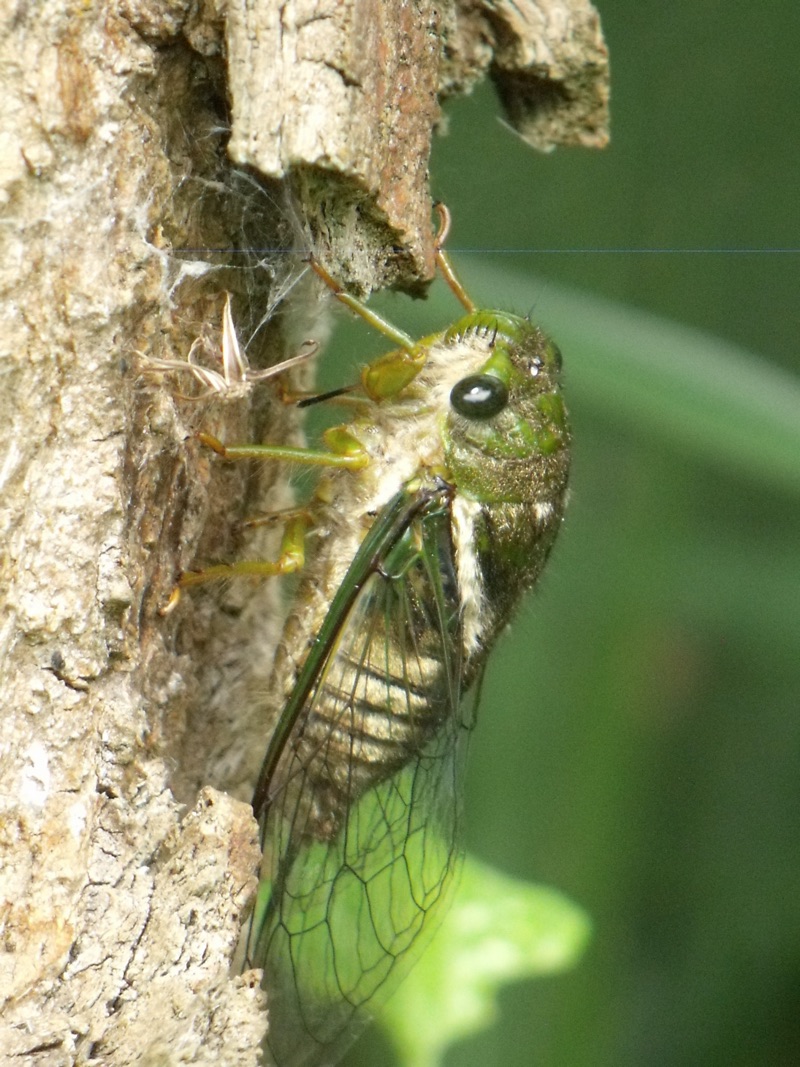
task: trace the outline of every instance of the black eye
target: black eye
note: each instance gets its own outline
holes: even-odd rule
[[[463,416],[474,419],[488,419],[499,413],[508,403],[508,390],[504,383],[497,377],[487,374],[479,374],[466,377],[455,384],[450,395],[450,401],[454,409]]]

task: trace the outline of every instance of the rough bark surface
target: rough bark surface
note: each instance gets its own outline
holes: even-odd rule
[[[608,59],[597,14],[588,0],[414,0],[411,4],[371,0],[291,0],[278,4],[239,0],[229,5],[226,32],[232,107],[231,158],[274,178],[292,181],[313,239],[335,262],[340,280],[361,291],[429,279],[433,269],[433,240],[427,166],[432,136],[440,116],[440,99],[467,91],[488,72],[494,80],[511,124],[534,146],[547,151],[560,143],[602,147],[608,139]]]
[[[538,150],[549,151],[560,145],[579,145],[600,149],[608,143],[609,66],[598,14],[589,0],[464,0],[457,4],[440,77],[440,94],[444,95],[467,88],[487,70],[493,80],[510,123],[525,140]]]
[[[186,401],[203,390],[188,371],[154,374],[153,359],[185,362],[191,349],[210,366],[218,353],[225,293],[232,294],[234,319],[252,365],[266,366],[326,331],[316,291],[293,258],[274,249],[311,245],[339,278],[363,292],[387,283],[417,288],[432,270],[427,155],[441,97],[463,91],[487,70],[496,80],[512,121],[536,144],[604,142],[607,65],[595,14],[585,0],[398,4],[373,0],[120,0],[118,4],[5,1],[0,32],[0,195],[3,249],[0,257],[0,704],[0,1064],[256,1063],[267,1020],[257,975],[230,977],[230,961],[255,884],[257,834],[247,797],[265,745],[256,692],[269,667],[278,607],[271,583],[202,591],[163,616],[178,571],[204,561],[270,553],[270,533],[247,533],[240,521],[261,506],[277,507],[286,499],[269,470],[254,472],[216,462],[195,440],[199,427],[229,440],[290,439],[296,429],[270,390],[234,389]]]

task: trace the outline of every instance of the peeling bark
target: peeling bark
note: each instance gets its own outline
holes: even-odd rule
[[[543,152],[564,144],[602,149],[608,142],[608,55],[596,10],[588,0],[465,0],[457,5],[451,35],[450,58],[443,65],[439,94],[446,95],[469,88],[475,79],[489,72],[510,122],[523,139]]]
[[[230,977],[231,957],[254,889],[259,850],[248,795],[264,746],[257,692],[268,670],[278,615],[277,590],[269,584],[202,591],[163,616],[178,572],[199,562],[270,553],[272,533],[245,532],[241,519],[287,499],[273,472],[240,470],[209,458],[192,435],[201,428],[229,440],[290,439],[298,431],[268,388],[186,401],[192,377],[151,374],[153,358],[183,362],[196,341],[206,362],[218,351],[225,293],[232,293],[235,324],[253,366],[268,366],[326,330],[307,277],[270,313],[298,270],[298,258],[274,249],[311,244],[337,277],[363,292],[387,284],[419,289],[433,267],[427,156],[442,97],[463,91],[487,71],[496,80],[512,121],[536,144],[604,142],[607,67],[595,15],[585,0],[398,4],[373,0],[230,0],[136,0],[72,7],[44,0],[3,10],[0,58],[4,113],[0,130],[1,286],[0,614],[0,848],[0,1003],[0,1063],[256,1063],[267,1020],[257,976]]]
[[[597,14],[588,0],[462,0],[397,3],[369,0],[292,0],[280,5],[243,0],[230,6],[226,33],[232,101],[231,158],[273,178],[292,180],[315,243],[332,257],[340,280],[362,293],[392,284],[408,288],[433,274],[433,239],[427,167],[432,136],[440,116],[440,99],[469,90],[487,72],[491,74],[512,124],[535,147],[548,150],[561,143],[601,147],[607,142],[608,102],[608,61]]]

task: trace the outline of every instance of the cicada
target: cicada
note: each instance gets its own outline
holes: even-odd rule
[[[206,438],[223,456],[291,460],[323,468],[312,499],[287,525],[280,560],[212,569],[213,573],[283,573],[304,567],[279,647],[268,695],[268,715],[276,722],[252,802],[260,825],[263,860],[259,893],[247,936],[246,966],[262,968],[270,1013],[269,1046],[278,1067],[333,1064],[408,970],[444,915],[458,872],[464,756],[474,721],[474,698],[488,655],[523,594],[538,579],[562,523],[568,475],[570,434],[560,390],[560,350],[528,319],[497,310],[477,310],[439,245],[436,263],[466,312],[449,328],[416,341],[343,291],[317,263],[311,263],[340,301],[394,341],[393,350],[363,368],[349,423],[327,431],[320,450],[257,446],[230,448]]]

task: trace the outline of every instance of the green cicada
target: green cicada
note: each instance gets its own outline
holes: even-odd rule
[[[341,301],[395,342],[396,348],[363,369],[353,421],[327,432],[320,451],[262,446],[231,448],[206,438],[225,457],[275,458],[317,464],[325,469],[310,504],[288,525],[279,561],[212,569],[212,573],[285,573],[304,565],[302,579],[278,650],[268,698],[275,726],[253,800],[263,847],[262,881],[247,940],[247,966],[262,968],[269,1000],[271,1054],[279,1067],[334,1063],[414,962],[445,911],[459,866],[460,808],[465,750],[475,716],[466,692],[474,693],[490,650],[525,590],[535,585],[562,522],[569,464],[569,430],[559,387],[561,359],[558,349],[530,320],[499,311],[475,309],[440,249],[437,264],[467,313],[447,329],[415,342],[340,289],[319,265],[311,263]],[[304,532],[313,526],[313,552],[304,564]]]

